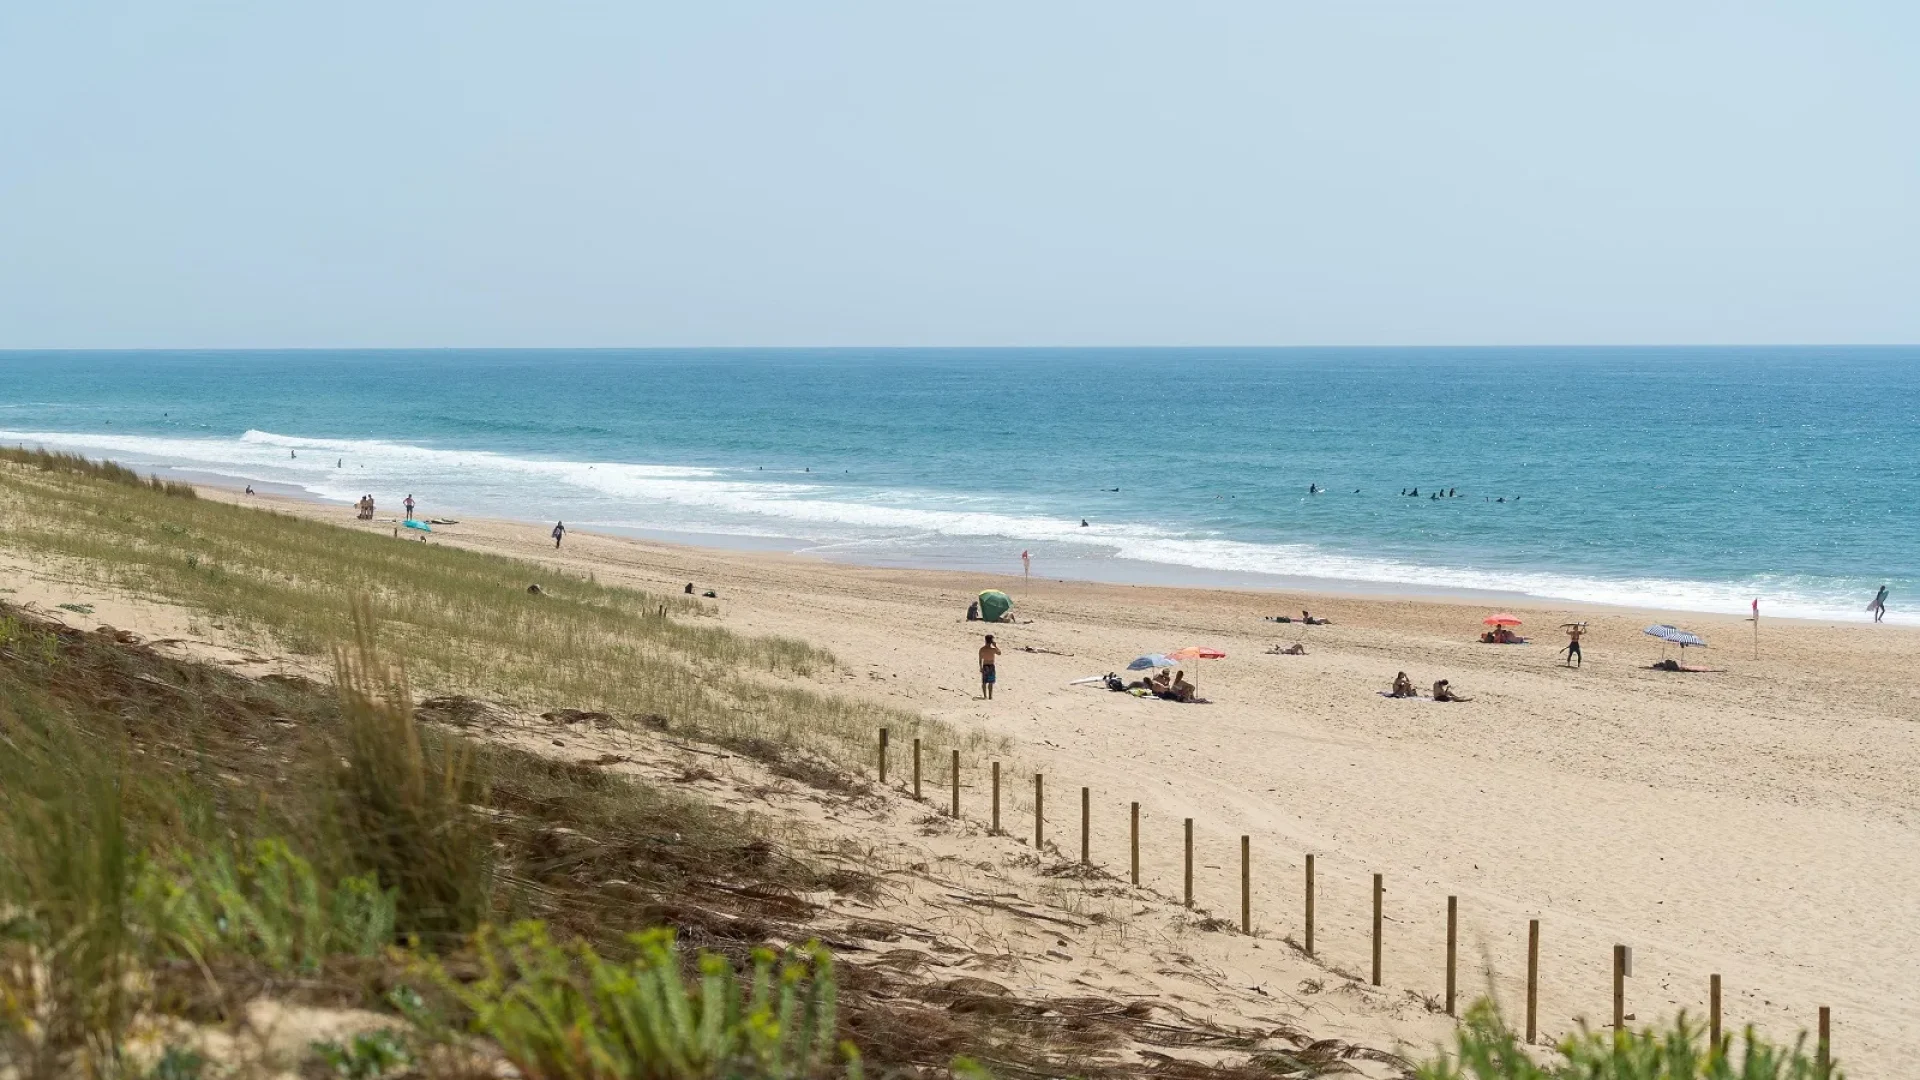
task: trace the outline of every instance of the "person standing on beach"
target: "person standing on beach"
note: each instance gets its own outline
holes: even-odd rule
[[[557,522],[552,531],[551,535],[554,540],[556,551],[560,548],[566,530],[563,522]]]
[[[404,501],[405,514],[406,518],[411,519],[415,517],[415,502],[410,492],[406,497]]]
[[[981,680],[982,696],[985,700],[992,700],[994,687],[997,680],[997,669],[996,662],[1000,652],[995,642],[994,635],[985,635],[985,641],[978,653]]]
[[[1877,623],[1882,622],[1886,609],[1886,600],[1888,593],[1888,588],[1884,583],[1879,589],[1873,600],[1867,608],[1873,615],[1873,621]]]
[[[1576,661],[1582,661],[1581,638],[1585,631],[1585,625],[1578,623],[1568,625],[1566,629],[1569,637],[1569,643],[1565,651],[1566,655],[1566,666],[1572,667],[1577,666]]]
[[[1023,550],[1021,554],[1021,558],[1023,565],[1023,573],[1030,578],[1031,568],[1031,559],[1029,550]]]

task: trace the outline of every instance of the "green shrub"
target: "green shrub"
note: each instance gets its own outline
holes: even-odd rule
[[[1769,1044],[1747,1028],[1738,1052],[1724,1039],[1719,1047],[1709,1046],[1704,1032],[1680,1015],[1669,1029],[1616,1033],[1584,1030],[1557,1045],[1562,1061],[1538,1063],[1491,1005],[1483,1000],[1470,1010],[1458,1034],[1454,1053],[1436,1057],[1416,1068],[1417,1080],[1827,1080],[1845,1080],[1839,1069],[1824,1070],[1816,1058],[1806,1053],[1804,1032],[1790,1049]]]
[[[349,877],[330,887],[321,881],[309,862],[293,852],[282,839],[259,840],[237,857],[226,849],[198,855],[183,849],[165,860],[148,863],[135,886],[135,904],[139,919],[159,950],[205,960],[221,954],[255,959],[278,971],[315,971],[330,954],[375,955],[394,940],[396,904],[391,890],[381,890],[373,874]]]
[[[483,974],[474,982],[461,984],[434,961],[425,962],[425,974],[456,999],[469,1016],[469,1030],[494,1042],[521,1075],[530,1078],[646,1077],[656,1080],[787,1080],[834,1075],[859,1076],[859,1057],[850,1045],[843,1045],[838,1069],[834,1052],[836,990],[830,954],[815,944],[779,960],[770,950],[755,951],[749,990],[743,994],[731,964],[723,957],[704,953],[697,958],[698,984],[691,987],[682,977],[682,956],[670,931],[658,930],[630,936],[633,958],[622,963],[605,959],[584,942],[566,948],[553,943],[541,923],[522,923],[502,933],[485,927],[473,940]]]
[[[327,1068],[330,1073],[345,1080],[372,1080],[411,1068],[414,1058],[399,1033],[390,1028],[357,1035],[344,1044],[336,1040],[316,1041],[310,1045],[311,1051]]]

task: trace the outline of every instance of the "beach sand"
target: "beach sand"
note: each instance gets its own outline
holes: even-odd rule
[[[1366,975],[1370,961],[1370,874],[1385,875],[1384,982],[1425,995],[1442,991],[1447,896],[1459,896],[1462,997],[1491,988],[1516,1024],[1522,1017],[1528,919],[1541,920],[1541,1030],[1549,1036],[1609,1020],[1611,946],[1633,946],[1626,1011],[1649,1023],[1682,1009],[1704,1018],[1710,973],[1723,975],[1725,1023],[1788,1039],[1833,1007],[1835,1051],[1857,1076],[1897,1075],[1920,1022],[1920,692],[1911,675],[1920,630],[1764,619],[1755,659],[1752,623],[1736,618],[1514,602],[1533,645],[1478,644],[1487,606],[1444,601],[1133,586],[856,567],[785,554],[704,549],[573,532],[557,553],[543,526],[469,519],[437,530],[430,542],[482,548],[648,590],[714,589],[723,622],[740,631],[791,635],[832,649],[847,668],[826,683],[1012,740],[1007,830],[1030,834],[1031,772],[1047,775],[1049,838],[1076,848],[1080,786],[1091,788],[1093,859],[1126,874],[1129,802],[1141,804],[1143,883],[1179,895],[1183,819],[1194,819],[1196,900],[1226,918],[1238,917],[1239,836],[1250,836],[1255,928],[1273,937],[1302,935],[1302,855],[1317,855],[1317,947],[1323,962]],[[1175,705],[1068,683],[1121,668],[1134,656],[1193,644],[1227,651],[1197,672],[1208,705]],[[1714,645],[1685,659],[1723,671],[1678,674],[1650,669],[1663,647],[1640,629],[1671,620],[1703,634]],[[983,626],[962,619],[969,598],[991,586],[1015,596],[1017,625]],[[1380,694],[1401,669],[1423,688],[1446,677],[1471,703],[1390,700]],[[355,522],[352,509],[257,496],[247,502],[387,533],[393,521]],[[973,654],[988,630],[1004,649],[995,701],[980,701]],[[1562,666],[1560,622],[1589,621],[1584,668]],[[966,814],[985,817],[987,761],[967,762]],[[1305,607],[1334,623],[1320,628],[1263,621]],[[1268,654],[1299,641],[1307,656]]]

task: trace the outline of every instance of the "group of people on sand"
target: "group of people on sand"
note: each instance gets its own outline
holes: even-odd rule
[[[1289,616],[1273,616],[1265,617],[1267,621],[1285,624],[1290,624],[1296,622],[1314,626],[1332,625],[1330,619],[1312,616],[1310,612],[1303,609],[1299,619],[1295,619]]]
[[[1396,674],[1387,696],[1394,698],[1420,698],[1420,692],[1406,672],[1402,671]],[[1465,702],[1473,700],[1459,695],[1451,690],[1449,679],[1441,679],[1432,684],[1431,699],[1437,702]]]
[[[1143,693],[1159,699],[1188,703],[1200,701],[1196,686],[1185,678],[1184,671],[1175,671],[1171,677],[1164,669],[1156,675],[1131,682],[1127,682],[1117,675],[1111,673],[1105,677],[1107,687],[1112,690],[1131,693]]]
[[[357,515],[360,520],[373,520],[375,512],[375,505],[374,498],[368,494],[363,496],[356,505],[358,513]]]

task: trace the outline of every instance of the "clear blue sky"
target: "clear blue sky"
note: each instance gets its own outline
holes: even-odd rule
[[[1920,4],[1831,2],[1621,3],[735,3],[89,2],[0,3],[0,347],[1897,342],[1920,342]]]

